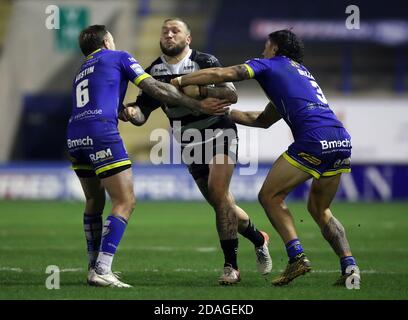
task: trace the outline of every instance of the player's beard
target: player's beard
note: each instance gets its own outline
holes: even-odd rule
[[[162,52],[166,55],[172,57],[179,55],[186,47],[188,45],[185,43],[181,43],[170,48],[166,48],[162,43],[160,40],[160,47]]]

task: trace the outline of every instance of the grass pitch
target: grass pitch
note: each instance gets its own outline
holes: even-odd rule
[[[239,260],[242,282],[234,287],[220,287],[216,282],[221,271],[223,260],[215,228],[214,215],[209,205],[202,203],[168,203],[158,202],[138,203],[114,261],[113,269],[122,271],[124,281],[133,285],[131,289],[95,288],[86,286],[87,260],[82,223],[83,204],[74,202],[16,202],[2,201],[0,205],[0,299],[217,299],[408,299],[408,251],[407,247],[408,213],[408,203],[351,204],[339,203],[333,206],[334,213],[345,226],[354,254],[362,271],[362,285],[360,290],[351,290],[331,286],[338,276],[338,260],[305,209],[305,203],[289,203],[295,218],[299,236],[313,267],[313,272],[299,278],[285,287],[273,287],[270,282],[286,265],[287,259],[283,244],[269,223],[258,203],[241,203],[258,227],[268,232],[271,237],[270,250],[274,263],[273,273],[265,278],[256,272],[254,248],[246,239],[240,237]],[[48,275],[45,271],[48,265],[57,265],[61,270],[60,290],[46,290],[45,282]]]

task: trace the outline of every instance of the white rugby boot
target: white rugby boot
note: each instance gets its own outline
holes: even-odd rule
[[[131,288],[132,286],[123,282],[119,280],[118,273],[115,272],[115,273],[111,271],[105,274],[99,274],[93,269],[91,269],[88,273],[88,284],[93,286],[106,287],[128,288]]]
[[[256,258],[256,262],[258,271],[263,275],[266,275],[270,273],[273,265],[271,256],[270,256],[268,247],[269,241],[269,237],[267,233],[263,231],[260,231],[264,237],[265,241],[263,245],[255,248]]]

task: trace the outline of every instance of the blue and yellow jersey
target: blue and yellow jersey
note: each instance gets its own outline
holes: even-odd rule
[[[299,138],[302,134],[312,129],[323,127],[344,127],[330,108],[328,102],[319,86],[311,73],[302,65],[284,56],[276,56],[269,59],[253,59],[246,62],[245,64],[251,77],[257,80],[270,100],[276,107],[277,110],[291,129],[295,139]]]
[[[103,119],[117,123],[118,115],[118,111],[122,104],[127,89],[128,81],[134,82],[137,86],[144,78],[150,77],[139,64],[137,60],[128,53],[124,51],[115,51],[104,49],[99,49],[87,56],[84,62],[77,73],[73,82],[72,101],[72,114],[69,122],[88,121],[98,119]]]

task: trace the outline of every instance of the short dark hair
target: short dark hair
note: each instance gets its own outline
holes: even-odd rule
[[[90,54],[103,46],[103,42],[105,37],[108,32],[106,29],[105,25],[92,25],[81,31],[78,39],[79,43],[82,53],[86,56]]]
[[[184,24],[188,32],[191,33],[191,28],[189,24],[185,21],[182,19],[178,17],[171,17],[173,18],[169,18],[165,20],[164,20],[163,24],[164,24],[170,21],[178,21]]]
[[[277,49],[276,55],[285,56],[299,63],[303,63],[304,51],[304,46],[302,41],[290,30],[284,29],[285,30],[280,30],[273,32],[269,34],[269,40],[278,46],[278,51]]]

